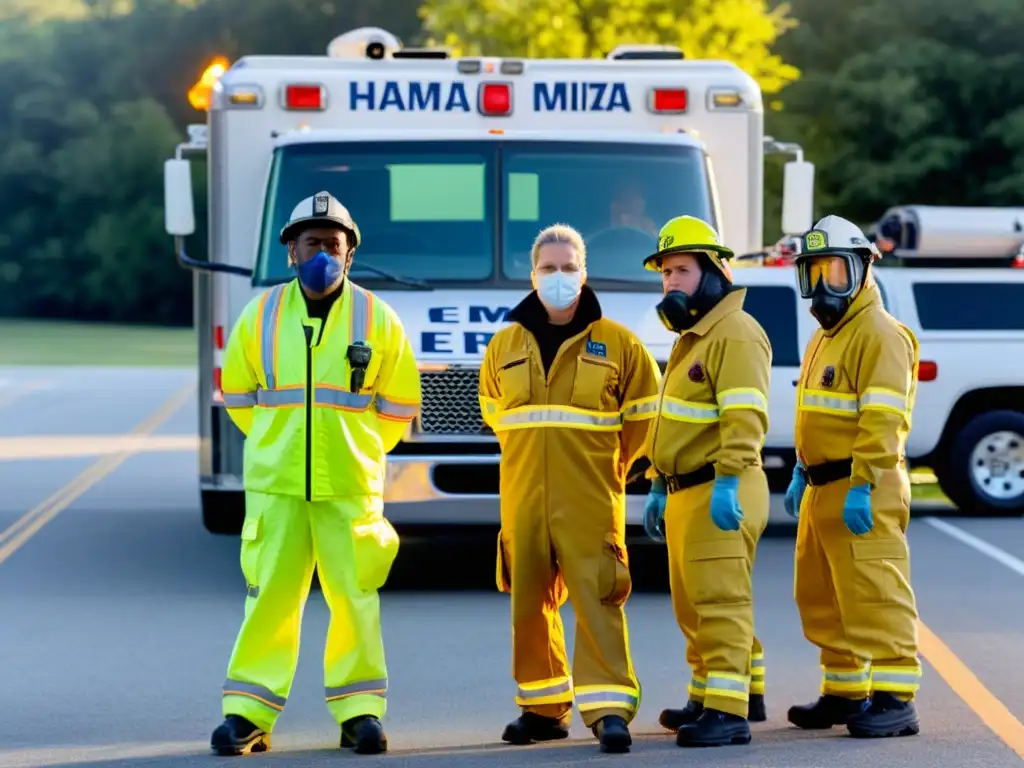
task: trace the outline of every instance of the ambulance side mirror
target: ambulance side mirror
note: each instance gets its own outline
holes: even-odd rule
[[[799,235],[811,229],[813,225],[814,167],[812,163],[800,160],[786,162],[784,169],[784,182],[781,223],[783,235]]]
[[[164,184],[165,228],[168,234],[177,237],[187,237],[195,232],[195,222],[193,194],[189,160],[183,159],[168,159],[164,165]]]

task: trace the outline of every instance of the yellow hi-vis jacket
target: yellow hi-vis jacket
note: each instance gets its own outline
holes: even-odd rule
[[[331,307],[325,322],[309,317],[297,279],[270,289],[248,303],[230,334],[222,376],[222,388],[229,415],[246,436],[244,456],[244,486],[251,491],[300,497],[313,501],[359,496],[382,496],[386,469],[386,454],[394,448],[419,410],[421,400],[420,377],[412,350],[399,318],[385,302],[346,278],[342,293]],[[360,391],[350,392],[351,368],[347,354],[349,345],[362,340],[373,351]]]
[[[656,362],[636,336],[626,328],[603,317],[563,343],[546,374],[534,335],[516,322],[498,332],[488,343],[480,371],[479,396],[483,419],[495,432],[501,448],[500,495],[515,508],[539,508],[551,515],[585,513],[588,509],[613,507],[618,515],[625,515],[625,481],[628,470],[642,450],[656,401],[661,376]]]
[[[852,459],[851,483],[896,488],[903,485],[905,450],[916,393],[919,347],[913,332],[885,311],[877,284],[870,280],[835,327],[827,331],[818,329],[811,339],[804,357],[797,399],[795,444],[798,457],[806,467]]]
[[[716,475],[739,475],[749,467],[761,466],[763,445],[768,428],[768,401],[772,353],[767,335],[754,318],[742,310],[746,289],[737,289],[728,294],[690,329],[682,333],[674,345],[666,368],[657,418],[649,436],[646,454],[653,464],[647,475],[685,475],[713,463]]]

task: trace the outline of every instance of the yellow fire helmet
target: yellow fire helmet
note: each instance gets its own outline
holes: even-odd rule
[[[662,267],[662,258],[673,254],[692,253],[703,254],[729,284],[733,283],[732,270],[727,260],[734,257],[734,252],[723,245],[717,231],[709,224],[701,219],[687,215],[674,217],[664,225],[660,231],[658,241],[658,251],[644,259],[644,268],[651,271],[660,271]]]

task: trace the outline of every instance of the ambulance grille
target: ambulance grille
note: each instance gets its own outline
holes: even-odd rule
[[[478,370],[473,368],[454,368],[442,371],[421,371],[422,402],[421,413],[416,425],[416,431],[424,435],[477,437],[494,435],[492,430],[484,424],[480,412],[478,393]]]

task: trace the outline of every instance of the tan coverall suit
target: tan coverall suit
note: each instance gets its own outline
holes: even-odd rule
[[[669,558],[671,594],[677,621],[687,640],[687,658],[692,670],[689,697],[713,709],[747,718],[750,692],[764,693],[763,650],[753,631],[752,571],[757,544],[768,522],[769,490],[760,455],[768,427],[768,397],[772,354],[769,340],[758,322],[742,309],[746,289],[730,291],[697,325],[681,334],[670,355],[657,419],[649,437],[647,452],[654,471],[666,477],[668,492],[664,525]],[[719,530],[709,514],[714,479],[722,474],[739,476],[738,503],[744,516],[738,531]]]
[[[525,711],[568,722],[574,700],[588,728],[609,714],[631,721],[639,707],[640,689],[630,658],[624,605],[631,591],[625,536],[625,483],[627,472],[642,450],[657,398],[661,376],[655,360],[630,330],[600,316],[563,343],[545,376],[537,340],[516,318],[536,298],[533,293],[508,316],[512,323],[497,333],[487,347],[481,369],[479,394],[483,417],[497,435],[502,451],[500,467],[501,527],[498,542],[497,582],[499,590],[511,593],[514,677],[519,687],[515,702]],[[571,677],[559,611],[567,596],[572,600],[578,626]],[[585,285],[582,301],[597,301]]]
[[[807,639],[821,649],[822,693],[860,700],[875,691],[887,691],[906,701],[914,697],[922,671],[917,655],[916,600],[910,584],[909,552],[906,538],[911,491],[904,455],[915,395],[919,357],[918,344],[912,332],[884,310],[877,285],[870,279],[838,324],[828,331],[817,330],[804,356],[797,402],[796,449],[810,479],[800,507],[796,552],[795,595]],[[844,524],[843,509],[851,482],[855,485],[870,484],[873,530],[856,537]]]

